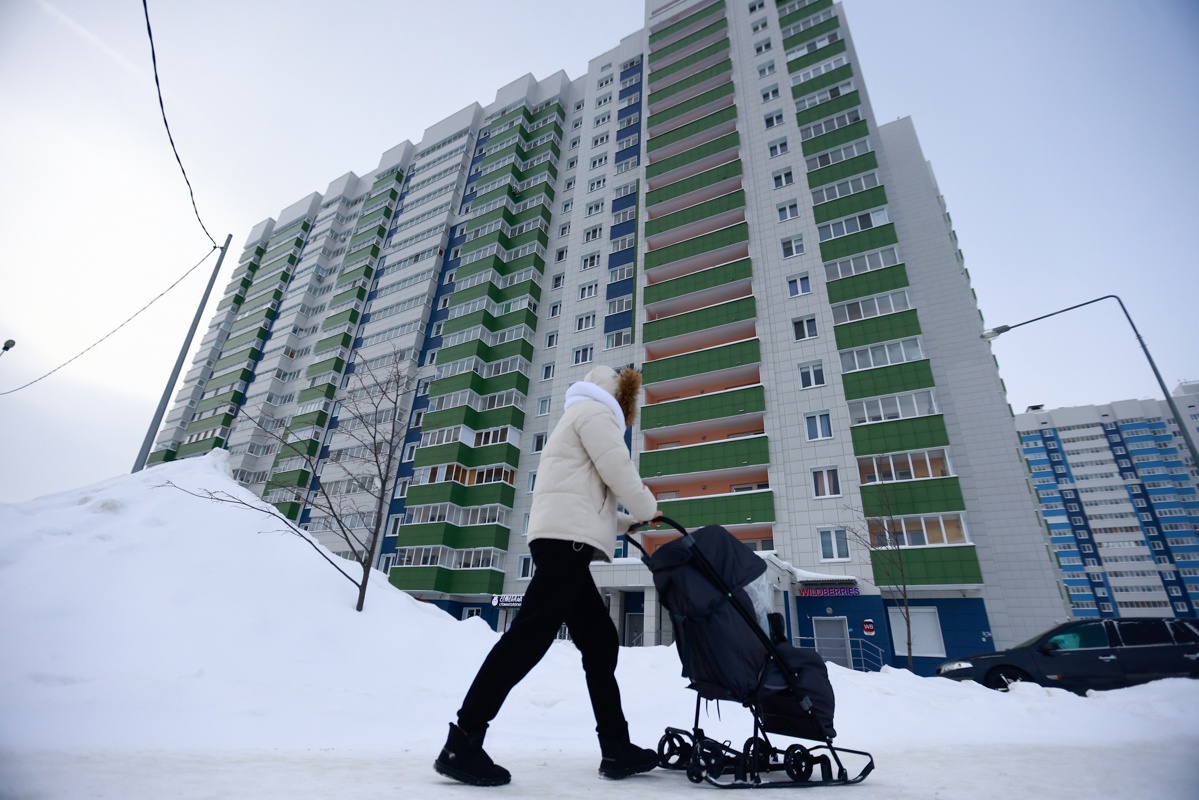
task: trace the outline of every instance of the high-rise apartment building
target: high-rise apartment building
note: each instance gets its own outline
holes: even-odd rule
[[[387,153],[369,176],[347,175],[255,227],[153,457],[164,461],[224,446],[234,453],[237,476],[333,547],[340,546],[305,500],[316,479],[350,493],[361,489],[338,456],[359,445],[344,432],[338,403],[363,365],[402,369],[415,390],[399,403],[408,431],[378,563],[396,585],[457,614],[505,626],[533,569],[523,535],[542,446],[561,412],[564,390],[597,363],[637,365],[644,373],[645,405],[629,443],[664,512],[688,526],[721,524],[767,557],[790,632],[841,663],[907,661],[901,598],[911,607],[912,652],[922,672],[943,658],[1015,643],[1067,617],[1017,446],[1018,440],[946,209],[909,120],[876,124],[842,9],[829,0],[649,0],[645,27],[595,59],[581,78],[527,76],[500,89],[493,103],[468,107]],[[594,569],[627,644],[669,642],[670,623],[639,560],[620,558]],[[289,432],[282,450],[264,424]],[[314,476],[299,455],[321,458]]]
[[[1051,409],[1032,407],[1015,419],[1064,587],[1075,617],[1196,616],[1199,594],[1199,470],[1177,428],[1187,425],[1193,440],[1199,433],[1199,383],[1186,383],[1174,390],[1173,401],[1183,419],[1175,419],[1165,400],[1125,400],[1109,404]]]

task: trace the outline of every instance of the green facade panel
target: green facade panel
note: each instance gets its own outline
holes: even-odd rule
[[[803,83],[792,86],[791,90],[793,98],[798,99],[809,95],[829,86],[838,84],[853,77],[853,69],[850,63],[811,78]],[[809,120],[805,119],[805,124]]]
[[[816,2],[812,2],[780,17],[779,24],[780,29],[784,29],[793,24],[816,14],[825,9],[833,6],[833,0],[816,0]],[[776,3],[781,6],[785,3],[781,2]]]
[[[788,72],[792,74],[800,71],[812,65],[831,58],[846,51],[846,39],[841,39],[836,42],[788,62]]]
[[[297,402],[302,404],[314,399],[320,398],[331,399],[336,392],[337,386],[333,383],[326,383],[304,389],[300,391],[297,397]]]
[[[739,147],[740,143],[739,134],[735,131],[696,147],[691,148],[670,157],[653,162],[646,167],[646,177],[655,178],[698,161]],[[737,154],[729,154],[730,159]]]
[[[842,112],[857,107],[861,102],[861,97],[859,91],[852,91],[797,113],[796,121],[799,126],[803,127],[817,121],[832,117]],[[804,94],[810,94],[816,88],[807,88]],[[808,142],[820,137],[814,137],[804,141],[805,148]],[[805,149],[805,153],[818,151],[824,147],[809,151]],[[849,65],[839,68],[835,72],[846,69]]]
[[[305,376],[309,378],[329,372],[343,372],[345,365],[345,360],[339,357],[334,357],[317,362],[311,365],[306,369]]]
[[[859,121],[807,140],[802,143],[803,155],[808,156],[866,137],[869,133],[866,120]]]
[[[966,510],[958,477],[944,477],[923,480],[869,484],[861,487],[863,513],[868,518],[887,518]]]
[[[921,333],[916,309],[910,309],[905,311],[894,313],[839,325],[834,328],[837,347],[841,350],[862,347],[871,344],[916,336]]]
[[[504,483],[492,483],[469,486],[453,482],[441,482],[410,487],[406,500],[407,507],[444,503],[448,503],[464,507],[500,504],[510,508],[513,502],[515,491],[512,486]]]
[[[721,52],[729,49],[730,45],[728,38],[723,38],[673,63],[652,70],[649,75],[648,82],[651,87],[660,80],[671,75],[683,72],[693,65],[711,57]]]
[[[933,387],[935,384],[929,360],[926,359],[844,374],[842,378],[844,392],[847,400],[852,400],[898,394]]]
[[[307,427],[312,426],[320,428],[324,428],[328,421],[328,412],[321,410],[317,410],[294,417],[291,421],[291,427],[296,430],[300,430]]]
[[[884,187],[878,186],[870,189],[852,194],[814,207],[813,214],[816,222],[821,223],[847,216],[854,213],[887,205],[887,197]]]
[[[507,549],[510,533],[508,528],[498,525],[489,525],[462,527],[447,523],[424,523],[418,524],[401,525],[397,533],[397,547],[404,547],[442,544],[457,549],[466,549],[488,547]]]
[[[648,122],[648,127],[652,128],[707,105],[718,101],[734,94],[734,84],[730,81],[707,90],[695,96],[650,116]]]
[[[305,469],[296,469],[277,473],[271,476],[269,483],[271,488],[290,487],[300,487],[304,488],[308,487],[311,481],[311,473]]]
[[[727,345],[716,347],[646,363],[643,368],[643,379],[647,384],[707,373],[760,362],[760,345],[757,338]]]
[[[319,354],[339,348],[348,348],[352,345],[353,337],[348,333],[342,333],[319,340],[314,346],[313,353]]]
[[[742,162],[738,159],[684,179],[671,183],[650,191],[646,195],[646,206],[650,207],[682,196],[714,184],[740,177],[742,173]]]
[[[905,583],[911,586],[930,586],[983,585],[983,576],[974,545],[959,545],[942,547],[884,548],[870,551],[875,585],[883,586],[897,586]],[[902,558],[902,571],[898,560]]]
[[[769,451],[767,437],[763,435],[739,438],[715,442],[641,453],[639,467],[643,477],[685,474],[769,464]]]
[[[696,24],[712,15],[724,10],[725,4],[724,0],[719,1],[703,8],[692,14],[660,30],[650,34],[649,41],[651,48],[657,43]]]
[[[754,297],[750,296],[666,318],[644,323],[642,337],[644,342],[651,342],[756,318],[756,303]]]
[[[476,448],[460,443],[451,443],[432,447],[417,448],[414,466],[419,467],[452,463],[457,463],[469,468],[474,468],[504,463],[516,467],[519,460],[519,448],[505,443]],[[410,500],[408,505],[414,504]]]
[[[811,41],[840,28],[840,18],[835,16],[829,19],[810,27],[784,39],[782,48],[789,50],[798,45]]]
[[[689,529],[711,524],[727,526],[750,523],[768,523],[776,521],[772,491],[734,493],[720,496],[661,501],[659,505],[664,515],[678,522]]]
[[[661,60],[667,56],[684,50],[698,42],[727,30],[727,21],[722,17],[714,22],[678,40],[650,52],[649,59],[650,64]]]
[[[862,425],[851,426],[851,434],[855,456],[873,455],[894,452],[949,446],[949,439],[942,415],[931,416]]]
[[[652,92],[649,97],[649,105],[654,105],[680,92],[731,71],[731,60],[726,59],[718,63],[698,71],[681,80],[677,81]]]
[[[752,265],[749,258],[735,261],[648,286],[644,290],[643,297],[646,304],[655,303],[733,282],[750,279],[752,275]]]
[[[221,448],[224,444],[224,440],[220,436],[181,445],[176,452],[176,459],[180,459],[197,455]]]
[[[837,260],[858,253],[885,247],[889,245],[896,244],[898,240],[893,223],[888,223],[880,226],[820,243],[820,251],[822,260],[826,261]]]
[[[845,278],[833,280],[825,283],[830,303],[835,304],[856,298],[864,297],[904,288],[910,285],[906,271],[906,265],[902,263]]]
[[[645,227],[647,236],[651,236],[675,228],[686,225],[717,215],[744,208],[745,202],[745,195],[743,190],[738,190],[733,192],[649,221]]]
[[[504,572],[491,569],[454,570],[433,566],[427,567],[399,567],[391,569],[388,580],[393,586],[406,591],[434,591],[450,594],[498,594],[503,590]]]
[[[641,413],[641,427],[644,432],[659,428],[765,411],[764,388],[759,385],[739,389],[707,394],[666,403],[644,406]]]
[[[650,138],[647,144],[647,153],[668,145],[682,141],[710,129],[736,120],[737,111],[735,106],[728,106],[698,119]]]
[[[809,187],[813,189],[842,180],[849,177],[871,171],[878,168],[877,154],[871,151],[835,164],[808,172],[806,176]]]
[[[743,222],[728,227],[695,237],[645,253],[644,268],[648,270],[743,242],[749,242],[748,223]]]

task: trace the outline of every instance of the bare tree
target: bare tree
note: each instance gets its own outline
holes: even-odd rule
[[[338,417],[328,455],[315,482],[323,422],[311,419],[312,410],[285,421],[260,416],[252,422],[280,447],[273,472],[264,489],[263,498],[272,504],[305,503],[311,511],[308,529],[312,534],[332,533],[361,568],[356,609],[362,611],[369,580],[387,520],[393,487],[401,461],[411,395],[415,385],[414,366],[406,351],[393,351],[390,356],[359,361],[346,387],[316,410]]]
[[[878,498],[880,507],[878,515],[869,515],[862,509],[847,507],[858,518],[854,524],[846,525],[846,529],[852,538],[869,551],[876,580],[884,594],[890,593],[904,621],[906,641],[907,667],[911,672],[914,668],[912,650],[912,638],[910,618],[909,590],[904,552],[906,541],[904,530],[892,513],[891,497],[885,484],[877,484],[879,491]]]

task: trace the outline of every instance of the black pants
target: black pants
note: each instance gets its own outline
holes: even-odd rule
[[[599,736],[627,738],[627,724],[622,712],[618,685],[615,676],[619,646],[618,634],[589,571],[593,548],[585,544],[538,538],[529,544],[536,569],[515,619],[487,656],[474,680],[458,713],[458,725],[467,732],[478,731],[496,716],[510,691],[544,657],[564,621],[581,656]]]

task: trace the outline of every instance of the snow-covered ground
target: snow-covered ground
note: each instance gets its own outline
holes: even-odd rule
[[[719,790],[690,784],[683,774],[659,770],[616,783],[596,778],[599,755],[577,650],[560,643],[513,693],[489,733],[488,751],[515,775],[510,786],[484,790],[456,785],[430,769],[462,694],[496,635],[479,620],[460,622],[393,589],[376,573],[363,613],[354,612],[355,589],[304,541],[257,512],[195,498],[165,485],[240,493],[219,453],[20,504],[0,505],[0,798],[226,799],[372,798],[547,797],[699,797]],[[838,745],[873,752],[877,770],[858,786],[815,790],[855,798],[1004,798],[1081,796],[1161,800],[1199,797],[1199,681],[1174,680],[1084,697],[1022,684],[1007,694],[896,670],[867,675],[831,667],[837,698]],[[622,649],[619,675],[635,741],[653,747],[665,726],[689,727],[694,705],[672,648]],[[747,711],[725,704],[703,723],[709,732],[739,744],[751,733]]]

